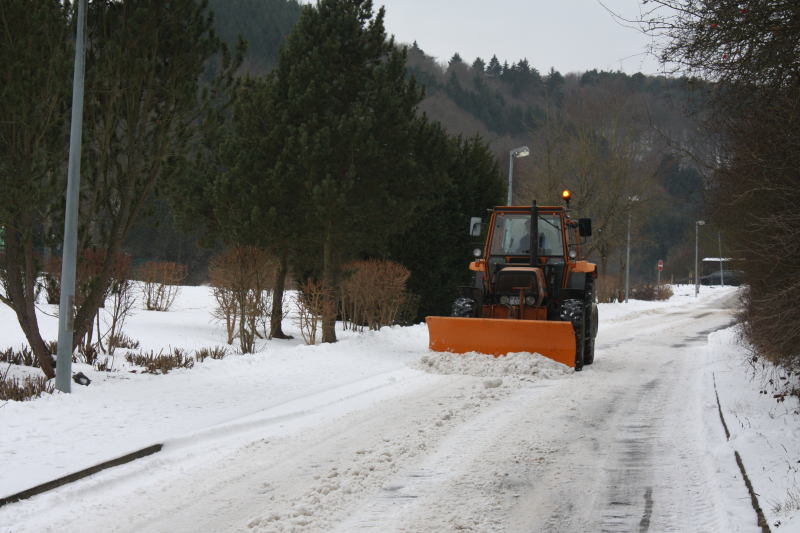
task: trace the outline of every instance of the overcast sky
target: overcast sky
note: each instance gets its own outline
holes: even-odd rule
[[[421,50],[445,64],[456,51],[469,64],[478,56],[488,61],[494,53],[500,60],[512,63],[525,58],[543,74],[553,67],[562,73],[591,70],[620,70],[632,74],[640,71],[647,74],[660,72],[657,60],[646,51],[651,40],[636,30],[625,27],[608,13],[597,0],[372,0],[376,10],[382,4],[386,9],[386,32],[395,35],[396,41],[409,44],[416,40]],[[603,0],[604,5],[630,19],[634,19],[640,14],[639,0]]]

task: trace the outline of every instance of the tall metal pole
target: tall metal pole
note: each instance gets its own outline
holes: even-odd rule
[[[512,205],[512,198],[513,176],[513,168],[514,154],[514,150],[509,152],[509,161],[508,182],[507,205]]]
[[[698,265],[698,242],[699,230],[699,226],[696,222],[696,231],[695,254],[695,264],[694,268],[695,288],[695,297],[697,297],[699,293]]]
[[[630,251],[631,229],[631,216],[632,214],[629,208],[627,230],[626,266],[625,281],[625,302],[628,303],[629,293],[629,286],[630,264]]]
[[[695,270],[694,274],[695,280],[695,297],[699,296],[699,226],[706,224],[703,220],[697,220],[696,223],[696,231],[695,254]]]
[[[80,184],[81,142],[84,92],[85,51],[86,0],[79,0],[73,86],[72,114],[68,176],[64,238],[62,258],[61,290],[59,312],[59,326],[56,374],[56,388],[63,392],[70,392],[71,362],[73,348],[72,343],[74,320],[75,283],[77,244],[78,203]]]
[[[513,181],[513,163],[515,158],[520,157],[527,157],[530,153],[528,146],[520,146],[522,147],[515,148],[509,151],[509,165],[508,182],[507,205],[512,205]]]
[[[719,252],[720,274],[720,287],[724,286],[724,271],[722,254],[721,245],[721,232],[718,232],[718,242]]]

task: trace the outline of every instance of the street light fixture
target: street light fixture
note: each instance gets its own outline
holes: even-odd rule
[[[513,175],[513,162],[515,158],[528,156],[531,152],[527,146],[522,146],[517,148],[510,150],[509,155],[509,163],[508,186],[507,205],[512,205],[512,197]]]
[[[627,197],[629,202],[628,213],[627,236],[626,263],[625,286],[625,303],[628,303],[629,293],[630,262],[631,234],[631,226],[632,204],[640,199],[638,196]]]
[[[696,231],[695,254],[695,270],[694,274],[695,280],[695,297],[699,296],[699,226],[705,225],[705,221],[701,220],[696,220]]]

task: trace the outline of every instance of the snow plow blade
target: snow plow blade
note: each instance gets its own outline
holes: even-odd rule
[[[498,319],[429,316],[426,320],[429,333],[429,347],[432,351],[443,352],[465,353],[474,351],[497,356],[515,352],[535,352],[573,368],[575,368],[576,342],[572,323],[557,321]]]

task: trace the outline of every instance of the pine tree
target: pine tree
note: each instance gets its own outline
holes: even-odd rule
[[[470,273],[467,267],[473,243],[468,231],[470,218],[483,215],[489,207],[499,204],[503,193],[503,183],[496,160],[486,144],[478,137],[466,139],[449,137],[440,124],[425,121],[420,124],[416,152],[420,164],[428,168],[428,179],[419,191],[420,196],[430,199],[414,225],[395,242],[392,248],[392,258],[410,267],[412,274],[409,280],[409,290],[421,296],[417,319],[429,315],[448,315],[459,286],[468,284]]]
[[[489,62],[488,66],[486,67],[486,71],[487,75],[491,77],[498,78],[503,74],[503,68],[498,59],[496,55],[493,55]]]
[[[385,250],[392,235],[402,231],[411,221],[417,199],[416,189],[424,175],[413,160],[412,129],[416,121],[415,110],[422,93],[405,72],[405,50],[397,49],[385,33],[383,8],[373,15],[371,0],[321,0],[315,7],[305,6],[299,21],[281,53],[275,75],[276,108],[281,111],[271,119],[283,140],[278,159],[282,177],[297,185],[294,220],[284,220],[286,224],[298,223],[305,229],[296,246],[298,269],[319,277],[328,288],[337,287],[342,262],[359,254]],[[335,302],[328,300],[323,321],[323,342],[335,342]]]

